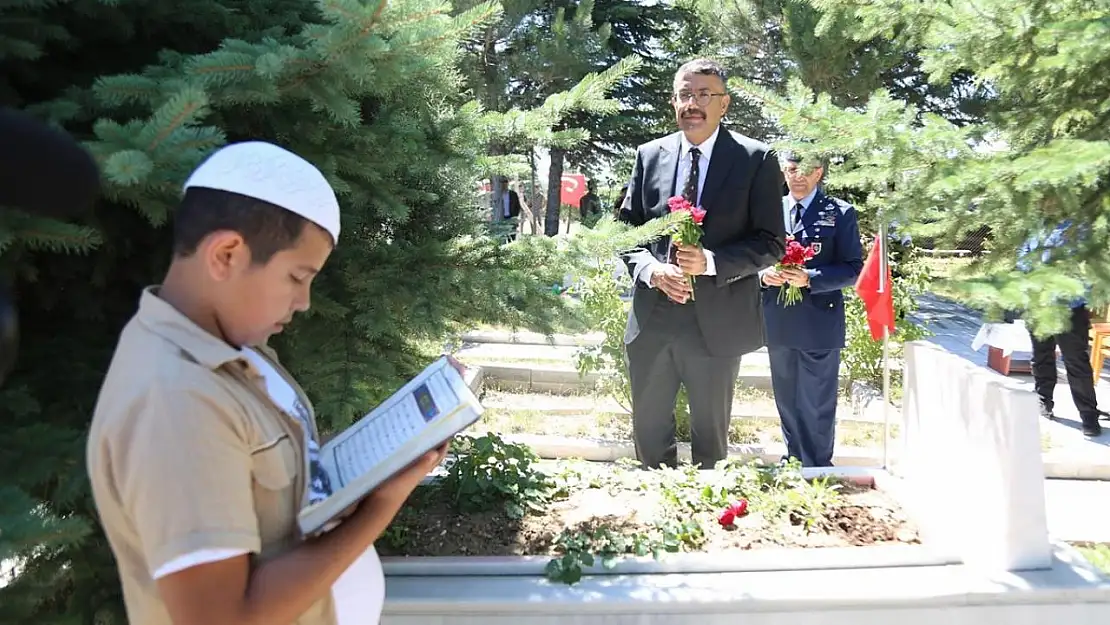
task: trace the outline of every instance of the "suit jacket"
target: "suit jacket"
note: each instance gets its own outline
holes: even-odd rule
[[[513,190],[508,190],[509,198],[509,217],[512,218],[519,217],[522,209],[519,194]],[[502,206],[502,211],[503,209],[503,203]]]
[[[722,127],[713,148],[699,205],[707,212],[703,225],[702,246],[715,254],[716,276],[697,276],[694,287],[695,300],[684,305],[694,307],[700,331],[711,354],[720,357],[734,357],[759,349],[764,343],[758,272],[780,260],[784,251],[784,224],[781,212],[781,191],[784,180],[777,157],[769,146]],[[681,132],[641,145],[637,151],[633,173],[619,219],[634,226],[668,213],[667,200],[681,191],[675,180],[681,155]],[[651,314],[656,305],[667,300],[665,294],[637,280],[625,338],[626,344],[632,342],[640,333],[652,330]],[[636,276],[636,269],[653,258],[661,262],[668,262],[671,241],[666,238],[623,254],[631,275]]]
[[[802,300],[787,307],[778,302],[780,287],[763,288],[764,319],[768,346],[812,350],[841,349],[845,343],[845,321],[843,289],[854,285],[862,269],[863,263],[857,212],[852,205],[818,191],[803,215],[798,229],[791,233],[802,245],[814,244],[817,253],[806,265],[810,278],[810,286],[804,289]],[[788,196],[782,200],[781,214],[784,224],[789,220],[790,209],[795,202]]]

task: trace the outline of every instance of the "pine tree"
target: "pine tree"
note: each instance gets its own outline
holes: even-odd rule
[[[612,115],[594,115],[581,113],[571,116],[571,123],[588,131],[590,139],[567,151],[567,162],[585,169],[596,169],[600,161],[629,156],[629,149],[674,131],[674,114],[668,103],[673,89],[674,73],[681,64],[699,54],[705,42],[698,15],[688,8],[664,3],[648,4],[634,0],[597,0],[593,13],[595,22],[610,24],[610,36],[607,42],[608,63],[634,56],[643,60],[642,68],[612,89],[612,97],[621,103],[620,111]],[[621,174],[622,182],[626,182],[631,170],[630,166]]]
[[[184,6],[149,3],[43,2],[0,12],[0,47],[21,47],[22,53],[3,57],[3,86],[12,99],[81,135],[103,169],[104,197],[90,218],[73,226],[0,211],[1,265],[18,286],[22,316],[23,351],[19,368],[0,392],[0,523],[0,557],[17,566],[13,582],[0,591],[0,623],[123,623],[117,577],[106,544],[95,524],[83,461],[85,429],[118,333],[134,310],[141,287],[157,282],[168,265],[171,233],[166,225],[186,176],[209,152],[230,141],[257,139],[278,142],[318,164],[339,192],[345,232],[325,271],[316,281],[312,310],[274,342],[315,403],[325,432],[349,424],[423,365],[453,330],[482,322],[506,322],[547,330],[567,309],[546,287],[589,259],[658,235],[665,223],[635,233],[611,223],[579,239],[540,239],[506,246],[487,234],[474,191],[491,137],[514,135],[522,123],[530,134],[544,135],[570,111],[614,109],[605,91],[630,69],[622,64],[550,98],[536,111],[493,114],[460,98],[461,78],[456,68],[461,41],[498,17],[498,6],[484,3],[453,15],[448,4],[434,0],[284,2],[195,0]],[[54,34],[27,40],[23,32]]]
[[[828,94],[838,106],[862,106],[876,89],[887,89],[897,99],[911,103],[925,111],[938,113],[954,122],[964,124],[979,119],[983,94],[966,71],[954,72],[945,82],[929,83],[917,48],[882,37],[862,38],[853,35],[855,26],[851,16],[840,12],[824,13],[817,3],[792,0],[744,0],[728,3],[694,0],[716,45],[718,54],[725,58],[734,74],[749,82],[782,94],[790,78],[798,78],[814,91]],[[764,119],[749,112],[744,118],[768,137],[774,136],[777,130]]]
[[[568,3],[552,2],[532,15],[539,21],[527,31],[523,48],[516,54],[512,90],[524,101],[540,99],[568,88],[586,76],[609,65],[609,44],[611,24],[594,22],[594,0],[582,0]],[[547,195],[543,233],[550,237],[558,233],[561,210],[561,183],[567,151],[589,137],[588,132],[576,127],[568,119],[557,125],[556,130],[539,141],[539,146],[548,149],[550,162],[547,178]],[[628,57],[627,61],[639,63],[638,57]],[[612,109],[605,113],[616,112]]]
[[[964,233],[990,227],[990,251],[953,287],[963,292],[969,301],[993,313],[1008,309],[1027,309],[1037,332],[1056,332],[1064,326],[1067,300],[1083,295],[1087,283],[1094,303],[1110,301],[1110,256],[1108,250],[1110,142],[1107,107],[1110,85],[1105,69],[1110,63],[1110,9],[1087,1],[1065,0],[1030,3],[1016,0],[988,0],[972,3],[876,1],[864,4],[845,0],[812,0],[824,16],[814,32],[821,37],[837,22],[856,25],[844,34],[858,42],[881,39],[918,52],[931,83],[943,85],[958,73],[970,74],[989,94],[983,123],[960,126],[894,99],[888,91],[874,94],[863,108],[837,108],[828,94],[817,95],[797,82],[784,98],[752,84],[737,83],[735,87],[757,99],[790,133],[788,145],[845,161],[836,182],[867,190],[870,202],[914,233],[954,242]],[[1072,223],[1065,244],[1046,258],[1032,254],[1030,271],[1015,270],[1020,249],[1031,236],[1042,237],[1064,221]]]

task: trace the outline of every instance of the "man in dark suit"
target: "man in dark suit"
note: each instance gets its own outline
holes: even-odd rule
[[[495,200],[495,206],[499,207],[501,212],[500,216],[503,220],[507,220],[520,217],[521,211],[521,201],[518,193],[510,188],[508,179],[501,176],[500,181],[501,197]],[[517,229],[515,229],[507,235],[509,241],[515,240],[517,236]]]
[[[834,452],[838,382],[841,350],[845,343],[845,316],[842,289],[854,284],[863,266],[862,249],[856,210],[847,202],[825,195],[819,187],[825,171],[823,161],[807,165],[791,155],[783,157],[784,173],[790,190],[780,205],[786,232],[804,245],[813,245],[816,253],[805,269],[787,268],[780,272],[770,268],[762,272],[764,316],[774,395],[789,456],[800,460],[804,466],[831,466]],[[802,288],[803,298],[793,305],[785,306],[778,301],[780,287],[788,282]]]
[[[715,62],[697,59],[682,66],[675,75],[673,101],[679,132],[639,147],[620,219],[636,226],[668,213],[667,199],[680,194],[707,212],[701,246],[673,246],[668,238],[624,254],[636,287],[625,338],[633,402],[633,429],[638,458],[646,467],[677,466],[674,409],[680,384],[685,386],[689,398],[693,462],[705,469],[726,457],[731,406],[741,355],[759,349],[764,342],[759,295],[758,271],[779,261],[784,251],[784,231],[781,212],[782,173],[776,157],[767,145],[719,126],[729,106],[725,70]],[[696,276],[692,293],[684,274]]]

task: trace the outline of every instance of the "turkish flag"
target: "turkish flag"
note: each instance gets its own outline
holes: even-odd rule
[[[586,180],[584,174],[564,174],[561,179],[560,200],[561,204],[579,207],[581,198],[586,194]]]
[[[893,334],[895,326],[895,316],[893,303],[891,271],[888,263],[882,262],[885,249],[879,236],[878,235],[854,287],[857,294],[864,304],[870,331],[874,340],[881,340],[883,336],[883,328],[887,328],[889,333]],[[885,277],[881,275],[884,264],[886,268]]]

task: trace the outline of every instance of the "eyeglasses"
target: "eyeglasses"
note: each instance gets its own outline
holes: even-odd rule
[[[684,103],[689,101],[693,101],[699,106],[704,107],[708,105],[714,97],[728,95],[725,93],[709,93],[705,92],[699,93],[685,92],[681,92],[672,96],[676,103]]]

